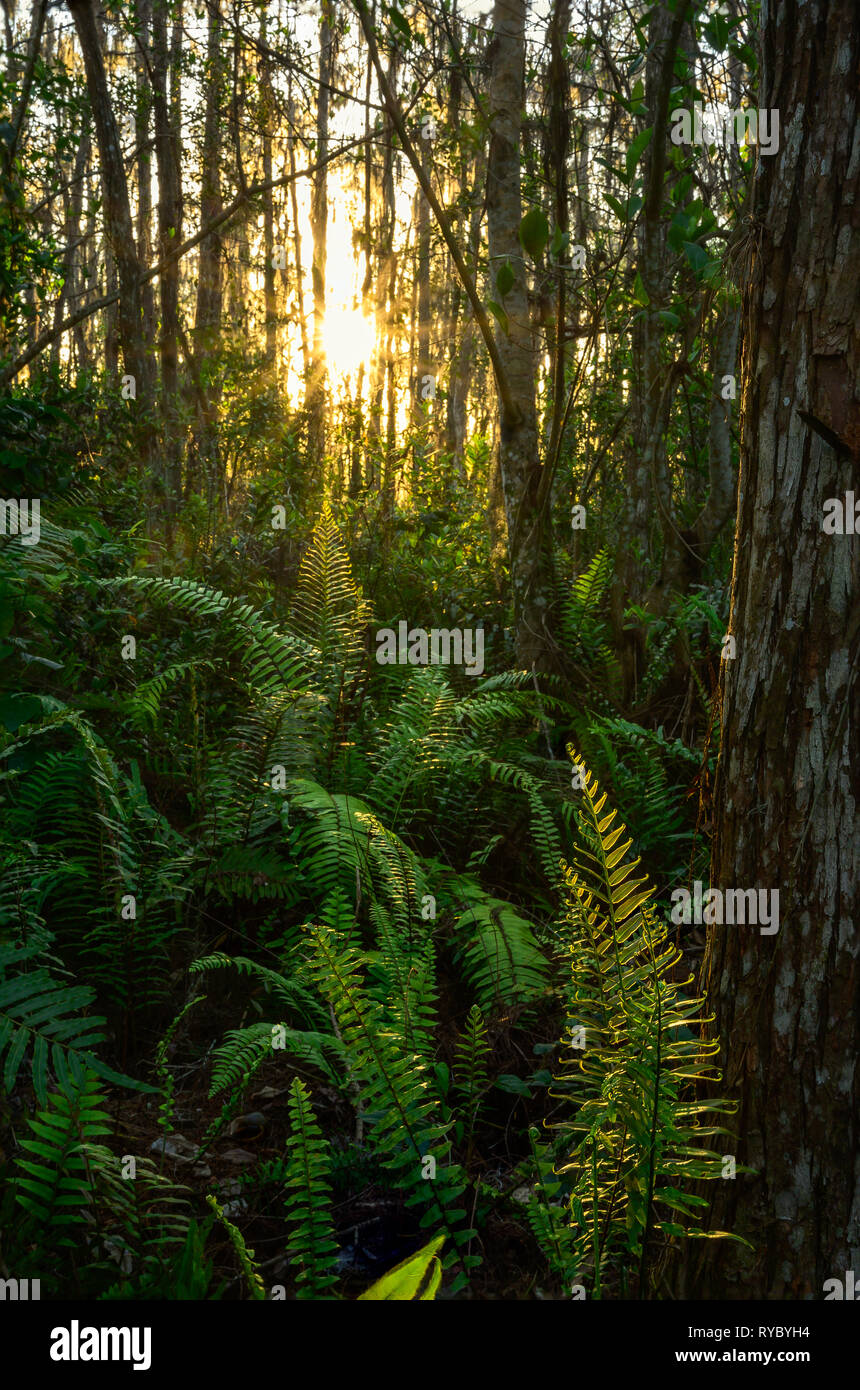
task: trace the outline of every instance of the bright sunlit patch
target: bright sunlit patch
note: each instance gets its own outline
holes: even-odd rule
[[[331,376],[336,378],[350,376],[355,379],[363,362],[369,368],[375,337],[373,325],[359,310],[343,306],[334,305],[327,308],[323,330],[323,339],[328,369]]]

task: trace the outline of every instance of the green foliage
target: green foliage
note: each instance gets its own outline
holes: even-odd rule
[[[456,924],[458,950],[465,974],[477,996],[478,1003],[484,1013],[498,1012],[508,1006],[528,1003],[538,998],[545,992],[548,982],[547,962],[537,946],[530,924],[507,903],[481,895],[474,895],[474,901]]]
[[[489,1089],[490,1081],[487,1069],[491,1051],[487,1036],[487,1028],[478,1004],[472,1006],[467,1017],[462,1037],[458,1040],[455,1051],[454,1078],[456,1089],[460,1094],[465,1122],[465,1142],[468,1167],[468,1156],[471,1152],[474,1128],[482,1100]]]
[[[56,978],[46,962],[45,949],[50,938],[43,933],[43,944],[13,945],[0,942],[0,1058],[4,1058],[1,1086],[9,1093],[14,1086],[22,1065],[29,1056],[32,1082],[39,1104],[45,1106],[49,1078],[52,1074],[64,1088],[72,1081],[81,1082],[87,1069],[104,1079],[139,1090],[153,1089],[119,1073],[97,1057],[94,1050],[105,1041],[104,1017],[87,1013],[95,998],[95,991],[89,986],[73,985]]]
[[[301,265],[254,290],[259,196],[219,227],[224,304],[183,254],[176,266],[193,341],[134,309],[149,380],[133,402],[119,399],[128,315],[95,313],[54,338],[0,394],[0,494],[42,496],[39,544],[0,534],[0,1208],[3,1268],[64,1254],[54,1293],[106,1299],[264,1297],[256,1256],[188,1163],[189,1192],[143,1156],[131,1182],[111,1149],[181,1130],[208,1153],[252,1088],[271,1099],[266,1157],[241,1175],[257,1247],[291,1254],[300,1299],[337,1294],[335,1220],[354,1233],[355,1268],[384,1268],[390,1221],[399,1251],[439,1233],[361,1297],[421,1301],[461,1292],[484,1253],[490,1298],[586,1280],[594,1292],[660,1292],[660,1253],[698,1213],[689,1178],[712,1175],[701,1089],[714,1078],[697,1005],[677,982],[654,902],[708,854],[692,823],[707,816],[713,682],[728,606],[729,535],[699,556],[697,519],[708,502],[720,318],[741,296],[721,281],[748,242],[737,236],[752,150],[682,150],[650,125],[654,15],[588,24],[528,46],[520,213],[507,251],[485,245],[491,37],[487,27],[397,3],[376,13],[382,63],[393,72],[408,51],[412,141],[433,159],[451,233],[501,336],[530,328],[508,317],[517,290],[529,304],[538,430],[554,457],[523,460],[540,510],[546,643],[533,669],[511,669],[526,644],[511,574],[538,538],[516,506],[489,364],[467,300],[426,219],[404,228],[389,195],[405,145],[380,117],[378,184],[353,248],[364,261],[363,306],[376,305],[376,345],[357,378],[340,380],[331,316],[326,327],[326,383],[296,381],[293,331],[303,313]],[[29,62],[30,6],[5,6],[10,55],[0,75],[0,370],[116,283],[84,67],[49,17]],[[251,180],[278,152],[285,126],[311,149],[314,123],[285,15],[267,14],[258,39],[230,25],[249,121],[236,121],[223,33],[216,57],[176,28],[162,86],[197,92],[185,120],[179,188],[207,166],[213,119]],[[746,16],[696,6],[674,60],[670,109],[718,89],[755,65]],[[555,100],[568,69],[603,99],[584,275],[547,194],[584,110]],[[152,97],[135,7],[111,4],[107,103],[133,119],[119,134],[126,167],[143,177]],[[487,674],[375,662],[374,629],[399,622],[482,630]],[[401,412],[407,380],[422,363],[425,290],[446,307],[434,344],[436,400]],[[562,747],[571,736],[631,830],[623,848],[589,792],[575,800]],[[590,1039],[563,1071],[551,1103],[545,1066],[526,1077],[520,1060],[553,1052],[563,1014]],[[639,225],[658,134],[667,159],[658,210],[660,275],[642,250],[655,225]],[[657,454],[635,497],[626,463],[657,419]],[[338,65],[354,66],[348,11],[331,12]],[[670,594],[674,539],[702,582]],[[569,501],[588,504],[588,532],[570,529]],[[152,1094],[130,1116],[114,1086]],[[207,974],[208,998],[188,1000],[187,975]],[[554,1144],[539,1141],[536,1123],[563,1118]],[[625,856],[640,856],[659,888],[651,893]],[[540,1268],[518,1268],[521,1235]],[[629,540],[630,571],[613,571]]]
[[[540,1141],[538,1130],[533,1126],[528,1129],[534,1184],[526,1209],[526,1214],[533,1233],[552,1271],[561,1281],[566,1291],[577,1268],[577,1254],[573,1229],[568,1219],[563,1200],[565,1196],[564,1184],[554,1170],[555,1153],[551,1146]]]
[[[88,1149],[94,1139],[111,1132],[98,1077],[85,1073],[67,1089],[50,1093],[46,1103],[28,1123],[33,1137],[21,1138],[21,1148],[27,1156],[16,1161],[22,1175],[16,1179],[16,1198],[21,1207],[52,1232],[52,1241],[59,1246],[74,1246],[75,1242],[68,1228],[83,1225],[94,1190],[94,1180]]]
[[[251,1299],[255,1301],[263,1301],[266,1297],[265,1286],[256,1263],[254,1250],[248,1248],[240,1230],[226,1218],[222,1208],[214,1196],[210,1194],[206,1198],[207,1204],[225,1230],[236,1255],[244,1282]]]
[[[380,1162],[394,1177],[408,1207],[419,1205],[424,1211],[420,1224],[438,1223],[456,1247],[449,1254],[446,1265],[459,1258],[465,1270],[477,1264],[479,1257],[458,1251],[475,1233],[464,1227],[466,1212],[460,1205],[465,1185],[459,1165],[452,1160],[451,1145],[441,1121],[428,1067],[421,1058],[405,1048],[402,1039],[387,1026],[382,1006],[369,997],[361,981],[361,957],[352,947],[343,945],[332,930],[317,926],[311,934],[316,956],[314,969],[318,987],[331,1004],[348,1055],[350,1071],[359,1092],[363,1116]],[[422,1177],[428,1158],[435,1161],[435,1177]],[[462,1271],[454,1281],[457,1288],[466,1280]]]
[[[569,974],[567,1054],[556,1080],[558,1097],[572,1107],[570,1116],[555,1125],[564,1135],[566,1155],[555,1171],[570,1184],[569,1205],[576,1274],[599,1298],[610,1279],[627,1291],[635,1280],[641,1297],[650,1292],[656,1248],[673,1236],[724,1236],[724,1232],[704,1232],[693,1219],[707,1201],[691,1189],[694,1183],[722,1178],[722,1155],[707,1147],[708,1139],[731,1132],[704,1119],[736,1109],[729,1100],[697,1098],[691,1086],[721,1079],[711,1060],[719,1045],[692,1032],[703,1025],[702,999],[689,997],[673,973],[681,957],[653,908],[653,888],[635,873],[640,860],[628,858],[631,841],[590,771],[586,773],[580,813],[581,838],[573,869],[566,870]],[[571,748],[571,759],[581,765],[582,757]]]
[[[611,690],[617,680],[618,662],[611,648],[610,629],[606,608],[609,587],[612,577],[612,557],[607,547],[597,551],[585,569],[562,593],[559,628],[572,659],[585,667],[592,676],[597,676],[604,688]]]
[[[573,726],[588,766],[598,769],[632,834],[635,853],[662,867],[664,882],[671,885],[689,874],[694,844],[690,790],[685,797],[684,782],[694,790],[702,767],[702,758],[679,739],[668,740],[662,729],[650,730],[619,717],[604,717],[592,713],[573,720]]]
[[[438,1252],[444,1243],[444,1235],[435,1238],[420,1250],[390,1270],[359,1296],[359,1301],[366,1300],[431,1301],[435,1299],[442,1279],[442,1265],[438,1257]]]
[[[321,1298],[338,1281],[334,1269],[338,1248],[335,1240],[331,1216],[331,1194],[328,1181],[329,1167],[329,1150],[315,1117],[308,1088],[296,1077],[291,1085],[288,1101],[291,1131],[287,1141],[288,1157],[285,1173],[287,1219],[290,1225],[287,1246],[291,1263],[297,1270],[297,1298]]]
[[[14,738],[5,737],[2,751],[10,805],[0,835],[6,890],[0,903],[7,925],[21,931],[50,913],[53,929],[87,959],[91,978],[116,1003],[150,1004],[162,996],[168,947],[176,932],[177,904],[187,891],[174,855],[178,839],[150,804],[139,777],[123,773],[93,726],[76,711],[63,707],[52,709],[37,723],[20,725]],[[72,735],[72,748],[45,752],[43,746]]]
[[[353,578],[350,561],[329,505],[325,503],[302,561],[297,591],[293,602],[292,619],[297,631],[316,646],[324,662],[335,661],[346,670],[354,668],[364,650],[363,627],[368,615],[365,604]]]

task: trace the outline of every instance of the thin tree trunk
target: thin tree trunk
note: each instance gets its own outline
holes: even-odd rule
[[[672,528],[672,492],[665,446],[672,403],[682,363],[664,361],[662,312],[666,307],[670,281],[667,266],[667,227],[663,216],[664,184],[667,156],[670,96],[675,62],[686,18],[687,0],[683,0],[673,14],[664,3],[654,7],[648,32],[649,48],[645,73],[645,97],[648,113],[643,123],[654,131],[645,155],[645,199],[636,239],[637,269],[648,302],[634,324],[633,340],[634,367],[631,391],[632,436],[626,463],[627,509],[618,539],[611,608],[615,643],[622,672],[622,700],[628,705],[634,704],[644,659],[645,638],[642,627],[628,623],[625,614],[629,605],[644,602],[652,539],[652,520],[668,535]]]
[[[138,253],[142,264],[148,266],[152,259],[152,160],[150,138],[151,91],[147,70],[147,61],[151,40],[151,0],[140,0],[138,7],[139,24],[136,69],[136,85],[137,107],[135,125],[135,136],[137,147],[137,213],[136,220]],[[148,282],[142,288],[144,312],[144,336],[148,348],[155,340],[155,310],[152,284]]]
[[[271,371],[275,366],[277,341],[276,275],[274,264],[274,192],[266,198],[264,206],[264,261],[265,357],[267,366]],[[272,133],[275,117],[275,105],[271,79],[271,64],[265,53],[267,40],[266,9],[264,4],[260,9],[259,32],[263,53],[261,57],[261,93],[263,145],[263,179],[269,183],[273,178]]]
[[[309,422],[309,441],[311,457],[319,463],[325,454],[326,374],[324,339],[326,294],[328,187],[327,167],[322,167],[313,178],[312,191],[311,223],[313,238],[312,280],[314,313],[312,357],[306,397]],[[334,64],[334,0],[322,0],[316,124],[316,157],[323,161],[328,153],[330,89]]]
[[[429,389],[428,380],[435,377],[430,348],[431,306],[430,264],[431,256],[430,208],[426,198],[419,187],[416,194],[417,207],[416,228],[416,307],[415,340],[416,355],[413,386],[413,419],[415,427],[420,430],[425,424],[425,403],[430,397],[424,393]],[[416,458],[416,465],[420,463],[421,450]],[[424,150],[425,168],[427,155]]]
[[[218,470],[218,440],[217,425],[221,394],[221,382],[216,370],[216,356],[221,330],[223,297],[222,282],[222,236],[217,230],[200,242],[194,334],[195,374],[201,385],[201,394],[198,403],[197,455],[205,461],[208,491],[211,497],[212,474]],[[215,220],[222,212],[220,119],[224,88],[225,65],[221,50],[223,38],[221,0],[209,0],[206,63],[206,98],[202,150],[200,222],[202,227]]]
[[[71,186],[64,194],[64,238],[66,246],[62,271],[63,279],[61,291],[56,300],[54,310],[54,329],[56,336],[52,347],[51,360],[59,365],[61,341],[60,331],[66,299],[71,304],[73,300],[77,283],[76,268],[81,232],[81,218],[84,194],[84,176],[91,149],[89,132],[85,131],[81,136],[72,173]]]
[[[69,8],[73,18],[84,61],[88,91],[99,150],[104,201],[105,231],[115,265],[119,292],[118,329],[125,371],[136,378],[138,394],[143,390],[145,398],[150,381],[143,334],[142,315],[141,268],[135,243],[127,183],[118,130],[111,103],[96,18],[95,0],[69,0]]]
[[[288,92],[288,115],[290,131],[288,146],[289,152],[289,165],[291,177],[290,189],[295,265],[296,270],[295,301],[299,323],[304,381],[308,383],[311,363],[304,303],[304,274],[296,179],[295,144],[296,119],[293,86],[292,70],[290,70]]]
[[[177,54],[175,37],[168,45],[167,0],[153,0],[152,21],[152,79],[159,194],[158,209],[159,254],[162,259],[182,240],[182,200],[180,155],[182,133],[179,127]],[[159,351],[161,370],[161,399],[164,421],[165,488],[168,511],[175,507],[181,493],[181,445],[179,435],[179,381],[178,358],[179,318],[179,261],[175,259],[166,264],[160,276],[160,297],[161,317]]]

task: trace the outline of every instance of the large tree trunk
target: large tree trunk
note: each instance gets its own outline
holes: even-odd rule
[[[141,271],[135,243],[127,183],[118,130],[111,103],[97,24],[95,0],[69,0],[69,9],[73,17],[84,61],[88,91],[98,143],[104,199],[104,213],[106,237],[114,260],[120,297],[118,311],[118,330],[125,371],[135,377],[138,395],[145,394],[150,380],[143,333]]]
[[[493,12],[492,67],[489,104],[492,134],[488,162],[488,234],[495,300],[503,303],[509,330],[497,333],[498,352],[508,388],[509,400],[501,402],[499,460],[506,514],[518,660],[525,668],[549,666],[549,613],[552,590],[548,535],[539,501],[540,470],[535,395],[536,355],[530,318],[525,262],[518,235],[522,216],[520,150],[521,126],[525,98],[524,87],[526,0],[496,0]],[[504,298],[498,290],[498,272],[509,262],[516,279]]]
[[[781,112],[780,154],[759,160],[753,187],[751,277],[745,296],[743,427],[731,624],[738,656],[723,663],[722,751],[717,784],[712,879],[715,886],[779,889],[779,931],[763,936],[756,927],[711,927],[706,965],[710,998],[725,1051],[727,1089],[740,1092],[737,1158],[759,1171],[718,1185],[712,1223],[752,1239],[755,1253],[729,1242],[707,1242],[693,1293],[713,1297],[822,1298],[824,1281],[860,1267],[860,1161],[857,1052],[860,1021],[860,893],[857,804],[860,797],[860,703],[858,699],[860,576],[857,536],[823,532],[824,503],[857,486],[860,451],[860,128],[856,79],[860,58],[860,20],[853,0],[786,0],[763,11],[761,107]]]

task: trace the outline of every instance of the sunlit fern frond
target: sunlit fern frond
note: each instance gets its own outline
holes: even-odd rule
[[[353,576],[351,562],[330,506],[325,503],[300,566],[298,586],[292,606],[292,623],[298,633],[315,645],[325,661],[334,661],[345,669],[351,669],[359,663],[364,653],[364,627],[368,617],[367,607]]]
[[[578,817],[580,832],[574,867],[565,871],[569,967],[567,1032],[554,1094],[571,1106],[569,1117],[553,1125],[566,1139],[566,1156],[556,1171],[571,1184],[570,1210],[576,1268],[598,1297],[607,1279],[619,1280],[624,1291],[635,1283],[645,1297],[659,1244],[671,1236],[725,1235],[705,1232],[692,1219],[705,1202],[691,1184],[723,1177],[721,1156],[702,1142],[727,1130],[701,1119],[732,1112],[732,1102],[696,1096],[695,1085],[720,1080],[712,1061],[719,1042],[703,1038],[702,1000],[690,997],[673,974],[681,958],[653,904],[654,889],[637,872],[639,861],[630,857],[631,840],[576,748],[568,749],[573,763],[582,770],[584,783]]]
[[[251,685],[259,692],[273,694],[287,690],[298,691],[311,688],[314,659],[319,657],[312,647],[263,618],[256,607],[195,580],[173,577],[129,576],[122,580],[103,581],[107,584],[124,584],[149,595],[152,599],[165,604],[176,613],[186,615],[199,624],[205,619],[220,628],[220,650],[223,656],[235,656]]]

